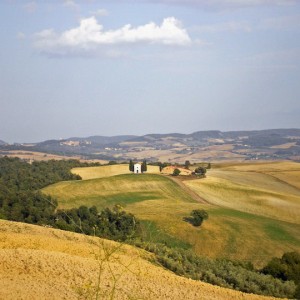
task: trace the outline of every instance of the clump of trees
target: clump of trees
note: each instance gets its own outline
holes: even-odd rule
[[[197,175],[200,176],[205,177],[205,175],[207,171],[208,170],[204,167],[200,166],[201,167],[197,167],[194,172],[196,176]]]
[[[39,189],[59,181],[66,180],[78,180],[82,178],[78,175],[72,174],[70,171],[73,167],[86,166],[86,164],[82,164],[78,161],[74,160],[64,161],[56,161],[52,160],[48,161],[28,163],[17,158],[12,158],[4,157],[0,159],[0,218],[10,220],[38,224],[48,224],[56,208],[57,204],[56,200],[39,192]]]
[[[274,258],[262,269],[262,273],[271,275],[276,278],[286,281],[290,280],[294,281],[297,286],[296,292],[294,296],[296,299],[300,299],[300,253],[296,252],[288,252],[283,254],[281,258]]]
[[[85,166],[89,165],[75,160],[63,161],[58,161],[36,162],[29,164],[17,158],[11,158],[5,157],[0,159],[0,218],[9,220],[42,225],[49,225],[55,228],[104,237],[117,240],[124,240],[136,235],[139,229],[139,223],[133,215],[125,212],[119,205],[111,209],[107,208],[99,212],[96,207],[89,208],[85,206],[68,210],[57,210],[58,205],[56,200],[49,196],[42,194],[39,190],[47,185],[64,180],[80,180],[80,176],[71,173],[70,170],[75,167]]]
[[[175,176],[179,176],[181,172],[178,168],[175,168],[172,175]]]
[[[9,220],[41,225],[42,224],[47,224],[51,223],[51,219],[57,206],[57,201],[49,196],[44,195],[40,192],[28,191],[22,191],[12,192],[8,190],[4,190],[0,188],[1,192],[0,201],[0,218]]]
[[[82,206],[68,210],[58,210],[54,217],[54,221],[53,226],[60,229],[70,231],[107,238],[120,241],[124,241],[131,238],[136,237],[140,229],[140,223],[133,215],[124,211],[121,206],[117,205],[112,208],[106,208],[99,212],[95,206],[89,208],[85,206]]]
[[[30,164],[17,158],[2,157],[4,158],[0,158],[0,184],[4,186],[11,191],[18,191],[37,190],[51,184],[64,180],[79,180],[82,178],[78,175],[70,173],[71,168],[86,166],[89,164],[81,163],[76,160],[63,160],[59,161],[55,160],[44,161],[38,162],[36,161]]]
[[[208,219],[208,213],[204,210],[196,209],[198,210],[193,210],[190,215],[190,217],[188,217],[184,218],[184,220],[190,223],[194,226],[198,227],[202,225],[203,221]]]
[[[155,244],[138,242],[136,245],[156,254],[157,261],[165,267],[177,274],[183,276],[196,280],[199,280],[216,285],[233,289],[248,293],[285,298],[294,298],[296,291],[296,284],[292,281],[285,281],[275,278],[270,275],[266,275],[254,270],[253,266],[250,264],[236,262],[223,259],[219,259],[215,260],[204,257],[200,257],[188,250],[174,248],[170,248],[162,244]]]

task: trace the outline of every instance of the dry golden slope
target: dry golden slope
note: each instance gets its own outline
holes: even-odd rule
[[[95,299],[97,290],[99,299],[243,299],[272,299],[265,297],[247,294],[183,278],[150,263],[147,259],[150,254],[126,245],[121,245],[117,243],[53,229],[0,220],[0,299]],[[110,258],[104,260],[104,255]],[[100,284],[96,283],[100,277]]]
[[[87,180],[92,179],[108,177],[117,175],[126,174],[132,174],[129,170],[129,165],[127,164],[117,164],[115,165],[109,165],[94,167],[85,167],[73,168],[71,171],[72,173],[77,174],[81,176],[83,180]],[[159,168],[158,166],[154,166],[148,165],[147,168],[147,174],[151,173],[160,173]]]

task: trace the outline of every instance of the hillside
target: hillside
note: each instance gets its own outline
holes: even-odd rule
[[[300,190],[299,185],[300,163],[288,162],[280,162],[265,163],[239,164],[225,164],[213,169],[209,171],[209,176],[201,180],[185,181],[185,184],[212,204],[275,219],[296,224],[300,224]]]
[[[132,136],[128,135],[107,137],[103,136],[96,136],[81,138],[76,137],[60,140],[50,140],[33,144],[26,144],[0,145],[0,150],[6,152],[17,150],[35,151],[65,155],[78,155],[83,159],[96,159],[107,160],[128,161],[129,159],[168,162],[177,162],[184,163],[186,159],[191,162],[208,161],[280,160],[284,159],[295,160],[300,160],[300,129],[271,129],[269,130],[245,131],[232,131],[228,132],[216,131],[199,131],[189,134],[176,133],[162,134],[148,134],[141,136]]]
[[[238,173],[234,176],[224,167],[208,171],[207,179],[192,180],[184,176],[184,181],[173,181],[174,177],[163,176],[154,174],[135,175],[131,174],[103,177],[108,174],[105,166],[90,170],[89,178],[95,179],[72,182],[62,182],[46,187],[43,192],[57,198],[60,208],[70,208],[82,205],[90,206],[94,205],[101,209],[107,206],[111,207],[116,204],[121,204],[125,210],[134,214],[142,221],[149,241],[162,242],[172,247],[191,248],[198,254],[216,258],[221,257],[249,261],[260,267],[274,256],[280,256],[284,252],[294,250],[300,251],[299,196],[299,191],[287,183],[282,182],[277,186],[277,182],[274,178],[267,175],[248,171]],[[199,228],[192,226],[183,220],[194,209],[205,209],[209,214],[209,219]],[[269,166],[269,170],[280,170],[284,173],[277,172],[277,176],[283,176],[293,167],[295,172],[300,164],[283,163],[259,165],[262,171],[264,166]],[[240,164],[240,168],[257,168],[258,164]],[[268,203],[261,200],[265,198],[273,203],[284,204],[273,208]],[[224,165],[228,168],[239,168],[239,164]],[[82,172],[86,173],[89,169],[83,167]],[[242,180],[249,185],[241,185]],[[103,178],[94,178],[98,176]]]
[[[274,299],[226,289],[177,276],[166,270],[149,262],[150,254],[132,247],[105,240],[85,236],[73,233],[31,225],[0,220],[0,299],[84,299],[95,298],[97,292],[100,299],[197,299]],[[103,255],[109,253],[109,258],[105,260]]]

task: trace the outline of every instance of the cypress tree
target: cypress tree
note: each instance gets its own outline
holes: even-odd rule
[[[147,165],[146,160],[144,160],[141,166],[141,170],[142,172],[146,172],[147,170]]]
[[[132,160],[130,160],[129,165],[129,170],[132,172],[134,172],[134,164]]]

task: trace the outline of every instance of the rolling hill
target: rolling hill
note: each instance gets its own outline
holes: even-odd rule
[[[76,169],[76,173],[89,174],[88,180],[72,182],[62,182],[46,187],[43,192],[57,198],[60,208],[69,208],[84,205],[90,206],[95,205],[100,209],[109,206],[120,204],[128,211],[133,213],[141,220],[148,239],[155,242],[162,242],[172,247],[190,248],[198,254],[215,258],[219,257],[253,262],[257,266],[261,266],[274,256],[280,256],[284,252],[294,250],[300,251],[299,190],[290,184],[267,174],[267,172],[276,172],[277,176],[288,176],[286,172],[291,169],[298,173],[299,164],[283,162],[271,164],[231,164],[220,165],[210,170],[206,179],[193,179],[177,182],[166,176],[151,174],[136,175],[130,174],[115,175],[115,171],[109,175],[104,166],[97,169]],[[192,226],[183,220],[194,209],[205,209],[209,215],[209,219],[199,228]],[[290,181],[297,178],[289,176]],[[252,172],[258,168],[261,172]],[[235,167],[239,171],[232,171]],[[238,168],[245,168],[243,172]],[[194,194],[200,195],[195,198]]]
[[[180,277],[150,262],[151,258],[150,254],[130,246],[119,244],[114,242],[49,228],[1,220],[0,221],[0,298],[9,300],[16,299],[94,299],[147,299],[209,299],[213,300],[222,299],[246,299],[253,300],[273,298],[247,294]]]

